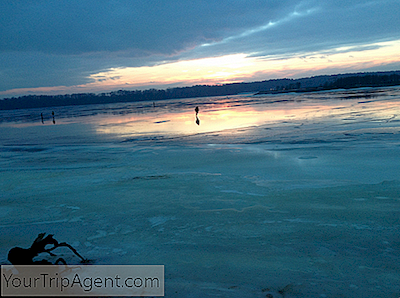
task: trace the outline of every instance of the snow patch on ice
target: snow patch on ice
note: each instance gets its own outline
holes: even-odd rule
[[[75,210],[79,210],[80,208],[81,207],[73,206],[67,206],[65,207],[71,209]]]
[[[87,240],[90,240],[88,241],[93,240],[99,238],[101,238],[107,236],[107,232],[102,230],[97,230],[97,234],[93,236],[89,237],[87,237]]]
[[[372,230],[372,228],[370,226],[361,224],[353,224],[350,226],[358,230]]]
[[[49,221],[31,222],[26,222],[13,224],[5,225],[1,225],[0,228],[12,227],[23,226],[38,225],[42,225],[58,223],[63,223],[68,222],[68,219],[63,219],[59,220]]]
[[[234,193],[239,194],[243,194],[245,193],[235,190],[220,190],[220,192],[227,193]]]
[[[274,220],[265,220],[261,223],[270,224],[276,223],[276,221]]]
[[[265,196],[262,194],[252,193],[248,192],[247,194],[251,196]]]
[[[70,244],[74,247],[75,247],[75,248],[80,246],[80,242],[78,241],[74,241]]]
[[[287,221],[293,223],[316,223],[316,221],[308,220],[299,218],[295,218],[293,219],[284,219],[284,221]]]
[[[166,223],[167,221],[171,220],[175,220],[175,217],[170,217],[160,216],[156,216],[158,217],[153,217],[148,219],[148,220],[151,224],[151,227],[155,227]]]
[[[115,248],[112,250],[113,255],[114,254],[124,255],[128,253],[127,252],[121,249]]]

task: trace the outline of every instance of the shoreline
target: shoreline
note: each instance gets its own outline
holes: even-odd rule
[[[399,84],[395,84],[391,85],[383,84],[384,85],[368,86],[356,86],[344,88],[345,87],[333,87],[335,88],[328,87],[326,88],[321,86],[319,87],[297,88],[299,89],[278,90],[275,90],[261,91],[253,95],[275,94],[297,93],[306,93],[324,91],[325,91],[346,90],[364,88],[373,88],[394,87],[399,87],[400,85]]]

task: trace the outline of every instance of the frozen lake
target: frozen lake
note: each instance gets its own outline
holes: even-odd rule
[[[127,264],[165,265],[165,297],[400,297],[400,88],[391,87],[314,93],[259,96],[245,95],[146,102],[5,111],[0,111],[0,264],[8,264],[7,251],[14,246],[29,247],[40,232],[53,233],[56,240],[70,243],[81,254],[99,264]],[[71,263],[79,263],[78,259],[67,250],[53,251]],[[198,116],[200,125],[196,124],[195,106],[200,108]],[[52,110],[56,114],[53,125]]]

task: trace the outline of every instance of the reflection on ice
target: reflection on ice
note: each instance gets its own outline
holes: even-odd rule
[[[53,138],[58,144],[64,135],[69,139],[73,138],[78,141],[84,139],[96,142],[101,140],[150,141],[155,140],[159,141],[179,138],[183,141],[210,143],[253,143],[257,142],[312,143],[346,141],[363,135],[362,129],[366,129],[375,136],[384,133],[393,134],[397,130],[399,109],[398,101],[400,90],[395,88],[384,89],[363,89],[356,91],[346,91],[260,96],[244,96],[216,97],[181,100],[163,100],[155,105],[147,102],[53,108],[58,119],[55,128],[40,123],[40,109],[1,112],[2,120],[0,130],[6,128],[4,135],[11,130],[10,136],[24,132],[21,128],[28,127],[27,132],[33,131],[36,135],[35,143]],[[194,115],[195,107],[201,108],[201,125],[196,125],[198,112]],[[326,129],[330,132],[327,140]],[[206,135],[207,138],[197,139]],[[50,114],[50,109],[44,113]],[[12,143],[12,137],[7,141]]]
[[[400,90],[393,88],[256,97],[248,96],[161,101],[154,106],[150,103],[121,104],[104,106],[66,107],[55,109],[57,124],[41,124],[40,110],[3,112],[0,127],[0,230],[2,237],[0,248],[0,262],[5,264],[8,250],[15,246],[28,247],[39,232],[48,232],[60,239],[68,239],[78,251],[98,264],[164,264],[166,269],[166,297],[276,297],[322,297],[397,297],[400,292],[400,237],[399,110]],[[195,106],[199,106],[200,126],[195,123]],[[78,263],[78,259],[65,253],[67,263]]]

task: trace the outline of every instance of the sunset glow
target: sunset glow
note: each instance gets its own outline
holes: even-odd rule
[[[200,125],[195,124],[196,119],[193,109],[186,109],[176,112],[136,113],[103,117],[94,117],[90,123],[98,134],[114,135],[120,138],[125,138],[150,135],[155,135],[171,137],[181,135],[190,135],[202,133],[220,132],[233,129],[237,132],[238,129],[266,125],[273,126],[286,121],[302,123],[311,123],[334,118],[333,122],[341,123],[336,119],[347,119],[352,111],[353,101],[343,102],[340,98],[336,100],[333,92],[330,101],[324,102],[312,100],[297,102],[286,101],[269,104],[267,99],[261,104],[263,100],[260,96],[260,104],[251,106],[245,105],[232,107],[228,104],[218,103],[210,109],[206,107],[202,108],[198,116]],[[393,111],[398,109],[397,102],[386,101],[382,103],[377,101],[364,107],[364,113],[377,119],[392,119]]]
[[[168,63],[150,67],[126,68],[113,69],[89,76],[96,82],[87,85],[88,88],[98,86],[110,86],[132,88],[145,85],[149,86],[153,85],[160,89],[164,85],[179,83],[183,85],[210,84],[221,84],[246,81],[262,80],[258,78],[270,79],[282,77],[301,77],[301,73],[317,72],[330,73],[332,69],[341,69],[346,72],[356,72],[363,68],[400,62],[400,40],[397,41],[373,44],[365,46],[360,50],[345,47],[334,49],[330,53],[316,52],[289,58],[269,57],[249,57],[244,54],[229,55],[220,57],[191,60]]]
[[[366,45],[360,48],[343,47],[321,52],[312,52],[292,57],[254,57],[244,54],[229,55],[218,57],[179,61],[152,66],[138,67],[112,68],[89,76],[91,83],[67,87],[63,86],[16,89],[0,92],[0,95],[7,96],[22,92],[38,94],[56,94],[63,93],[98,92],[121,89],[141,89],[141,87],[162,89],[171,86],[186,86],[206,84],[210,85],[231,83],[236,82],[265,80],[279,78],[297,78],[307,76],[311,73],[316,74],[330,74],[339,69],[343,72],[355,72],[362,71],[362,69],[388,65],[392,63],[400,62],[400,40]]]

